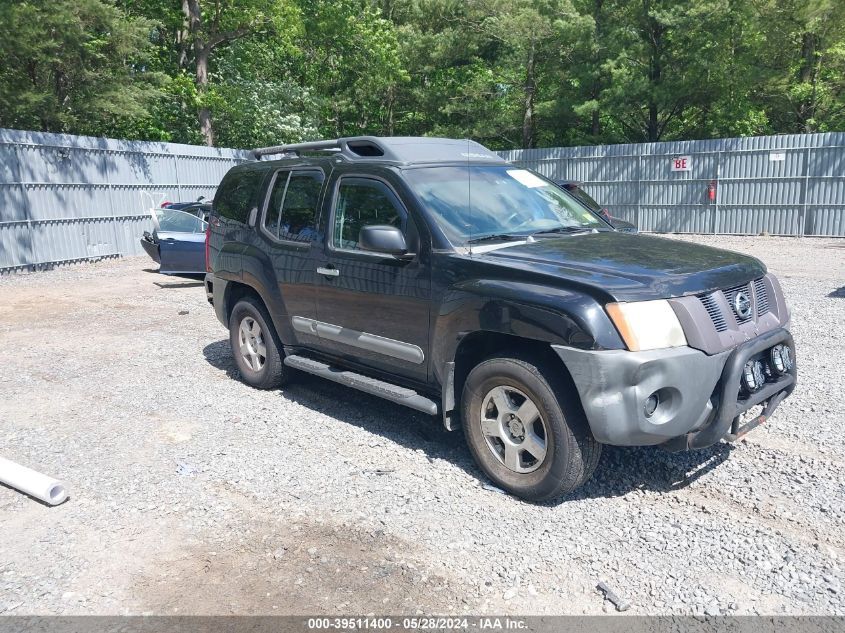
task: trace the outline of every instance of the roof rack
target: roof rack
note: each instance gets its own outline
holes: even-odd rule
[[[493,152],[474,141],[466,139],[451,139],[427,137],[391,137],[357,136],[335,139],[273,146],[253,150],[254,156],[259,160],[265,156],[284,154],[299,156],[304,152],[330,152],[352,161],[361,160],[373,160],[403,164],[467,161],[504,163],[505,161]]]
[[[255,149],[252,153],[259,159],[264,156],[283,154],[301,155],[302,152],[334,152],[343,154],[351,158],[371,157],[375,156],[386,157],[388,153],[377,137],[362,136],[336,139],[288,144]]]

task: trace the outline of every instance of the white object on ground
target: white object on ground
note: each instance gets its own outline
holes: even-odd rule
[[[67,500],[68,494],[63,483],[50,477],[11,461],[0,457],[0,482],[5,484],[44,502],[50,505],[57,505]]]

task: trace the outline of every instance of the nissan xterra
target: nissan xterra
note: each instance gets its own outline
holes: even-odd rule
[[[508,163],[476,142],[450,139],[354,137],[255,150],[255,159],[228,171],[216,192],[206,242],[206,292],[219,320],[228,328],[234,358],[244,382],[260,389],[276,388],[302,370],[441,418],[447,430],[461,427],[478,466],[499,486],[525,499],[542,500],[569,492],[589,479],[604,445],[660,445],[670,450],[695,449],[738,438],[767,419],[796,384],[796,365],[788,311],[779,282],[757,258],[655,236],[621,233],[547,178]],[[759,415],[741,415],[760,405]]]

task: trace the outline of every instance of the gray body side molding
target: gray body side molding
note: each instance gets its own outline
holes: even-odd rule
[[[336,325],[298,316],[292,316],[291,321],[294,330],[366,350],[401,360],[421,365],[425,359],[424,352],[419,346],[365,332],[353,330]]]

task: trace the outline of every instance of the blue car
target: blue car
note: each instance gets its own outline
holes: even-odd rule
[[[152,232],[145,231],[140,241],[146,253],[161,266],[159,272],[165,274],[201,274],[206,272],[205,257],[205,239],[208,215],[211,208],[210,204],[199,201],[192,203],[173,203],[161,208],[151,210],[154,228]]]

